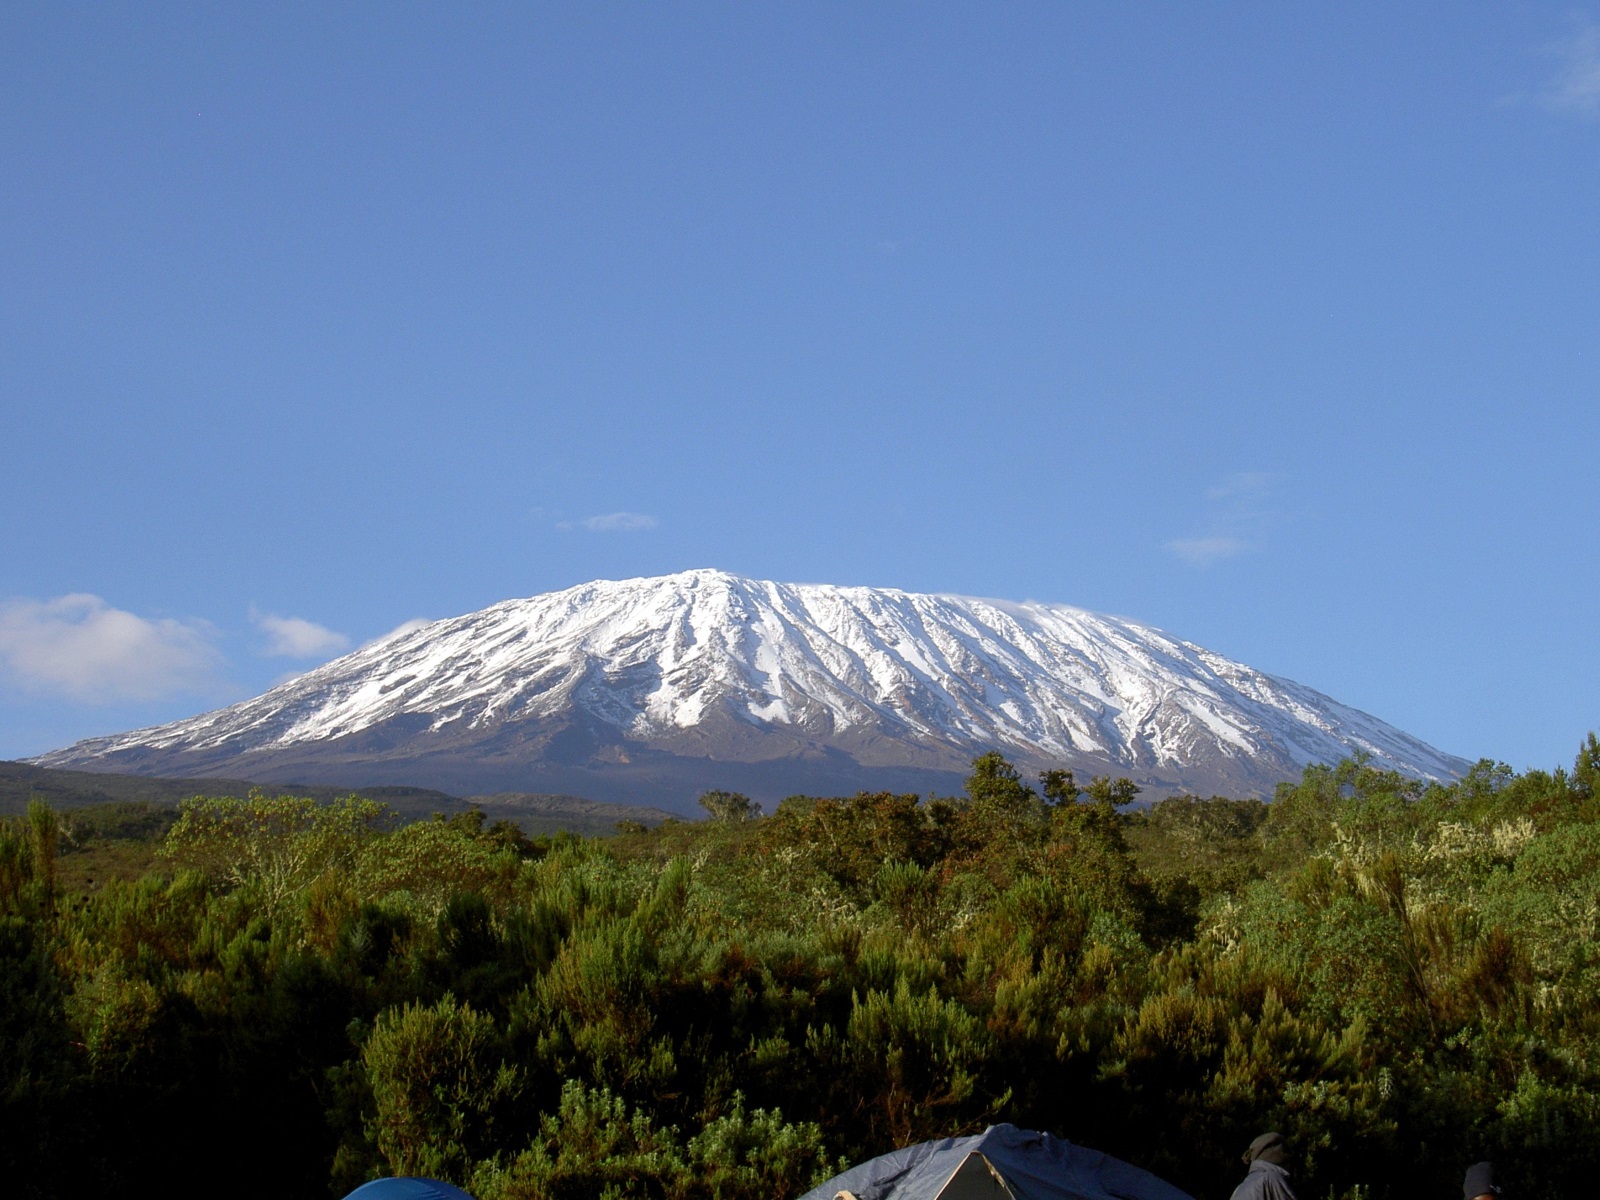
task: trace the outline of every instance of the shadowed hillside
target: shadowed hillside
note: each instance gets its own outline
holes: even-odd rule
[[[18,762],[0,762],[0,816],[25,813],[30,800],[37,797],[61,812],[89,806],[132,804],[175,808],[181,800],[194,796],[246,796],[258,788],[274,794],[293,794],[326,802],[354,793],[386,805],[402,820],[422,819],[435,813],[454,814],[477,808],[517,824],[527,834],[564,832],[600,836],[612,833],[618,821],[631,820],[651,826],[673,818],[675,814],[648,807],[595,801],[572,795],[504,792],[486,796],[461,797],[431,789],[392,785],[339,786],[267,783],[215,778],[172,779],[46,768]]]

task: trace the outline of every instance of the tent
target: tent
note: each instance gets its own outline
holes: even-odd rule
[[[474,1200],[469,1194],[448,1183],[419,1177],[397,1177],[374,1180],[360,1186],[346,1195],[345,1200],[431,1200]]]
[[[919,1143],[862,1163],[806,1193],[800,1200],[1193,1200],[1189,1195],[1153,1175],[1109,1156],[1049,1135],[1000,1123],[974,1136]]]

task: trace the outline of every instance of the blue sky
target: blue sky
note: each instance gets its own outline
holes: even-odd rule
[[[0,758],[238,700],[397,625],[587,581],[712,566],[763,577],[1057,601],[1137,618],[1365,709],[1454,753],[1553,767],[1600,721],[1595,450],[1600,434],[1600,10],[1560,3],[1424,4],[211,5],[8,5],[0,13],[0,462]]]

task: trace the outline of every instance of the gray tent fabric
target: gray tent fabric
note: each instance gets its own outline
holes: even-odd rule
[[[1050,1135],[1000,1123],[978,1135],[927,1142],[900,1149],[861,1164],[806,1193],[800,1200],[833,1200],[841,1190],[860,1200],[936,1200],[970,1156],[978,1153],[999,1176],[1016,1200],[1194,1200],[1186,1193],[1150,1173],[1109,1156]]]

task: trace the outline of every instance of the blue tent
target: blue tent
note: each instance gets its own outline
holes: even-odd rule
[[[978,1135],[916,1144],[865,1162],[809,1191],[800,1200],[1192,1200],[1191,1196],[1150,1173],[1099,1152],[1041,1133],[1000,1123]]]
[[[474,1200],[469,1194],[448,1183],[417,1177],[397,1177],[371,1181],[355,1189],[346,1196],[345,1200],[439,1200]]]

